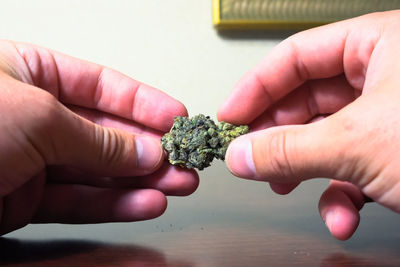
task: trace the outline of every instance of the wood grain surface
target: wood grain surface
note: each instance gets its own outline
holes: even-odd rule
[[[164,215],[157,219],[143,222],[89,225],[31,225],[8,235],[0,239],[0,265],[9,266],[361,266],[400,266],[400,234],[398,230],[399,216],[375,204],[368,204],[362,212],[362,221],[356,234],[346,242],[338,241],[332,238],[319,217],[316,207],[317,195],[325,186],[326,182],[312,182],[301,186],[288,196],[278,196],[267,190],[265,183],[258,183],[218,176],[226,170],[215,168],[211,168],[202,173],[202,184],[196,193],[186,198],[169,198],[169,208]]]

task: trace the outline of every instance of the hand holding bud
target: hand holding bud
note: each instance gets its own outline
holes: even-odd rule
[[[248,133],[249,129],[247,125],[237,126],[224,122],[215,123],[210,117],[201,114],[191,118],[178,116],[174,119],[174,123],[169,133],[165,134],[162,138],[162,146],[167,151],[169,162],[174,165],[189,168],[195,168],[202,170],[210,165],[214,158],[224,160],[228,145],[232,140],[241,135]]]

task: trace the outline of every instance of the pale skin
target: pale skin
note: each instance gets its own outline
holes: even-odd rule
[[[328,188],[322,195],[319,205],[320,214],[333,236],[341,240],[349,239],[357,228],[360,218],[359,211],[367,201],[372,200],[396,212],[400,212],[400,85],[400,11],[372,14],[301,32],[285,40],[276,47],[253,69],[240,80],[231,94],[219,109],[218,119],[237,124],[249,124],[254,132],[232,141],[226,156],[228,166],[235,176],[269,182],[272,189],[279,194],[288,194],[302,181],[314,178],[325,177],[332,179]]]
[[[187,116],[186,108],[181,103],[158,90],[108,68],[81,60],[39,46],[0,40],[0,234],[4,234],[24,226],[29,223],[87,223],[136,221],[150,219],[161,215],[167,207],[166,195],[183,196],[194,192],[199,182],[196,172],[173,167],[165,161],[160,142],[160,136],[172,126],[174,116]]]

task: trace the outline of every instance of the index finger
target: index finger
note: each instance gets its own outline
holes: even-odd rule
[[[255,68],[250,71],[238,82],[230,96],[220,108],[218,114],[218,119],[237,124],[248,124],[256,118],[272,105],[308,80],[315,79],[319,79],[337,76],[345,71],[344,60],[347,39],[350,31],[354,28],[356,28],[353,24],[360,21],[353,19],[324,26],[305,31],[294,35],[285,40],[273,49]]]
[[[168,131],[172,125],[174,116],[187,116],[187,111],[183,104],[159,90],[126,76],[119,72],[102,66],[40,47],[21,43],[15,43],[14,45],[19,55],[23,58],[29,73],[27,80],[31,83],[50,92],[58,98],[62,103],[94,109],[95,109],[128,119],[133,120],[143,125],[162,131]]]

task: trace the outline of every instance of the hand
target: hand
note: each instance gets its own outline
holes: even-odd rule
[[[318,177],[328,177],[333,179],[327,191],[322,195],[319,206],[321,215],[334,237],[345,240],[355,232],[359,222],[359,211],[368,198],[396,212],[400,212],[400,74],[400,55],[398,47],[400,40],[400,11],[372,14],[301,32],[284,41],[271,51],[263,61],[240,80],[233,92],[219,110],[218,119],[237,124],[249,124],[255,132],[237,139],[230,146],[227,153],[227,164],[235,175],[250,179],[269,181],[274,192],[283,194],[290,193],[301,181]]]
[[[160,136],[172,126],[174,116],[188,114],[183,105],[160,91],[131,79],[117,72],[101,66],[79,60],[50,50],[26,44],[2,41],[0,48],[0,233],[3,234],[22,227],[28,223],[93,223],[119,221],[134,221],[154,218],[162,214],[167,204],[165,195],[186,195],[192,193],[198,185],[198,177],[195,171],[187,171],[173,167],[163,160],[164,156],[160,143]]]

